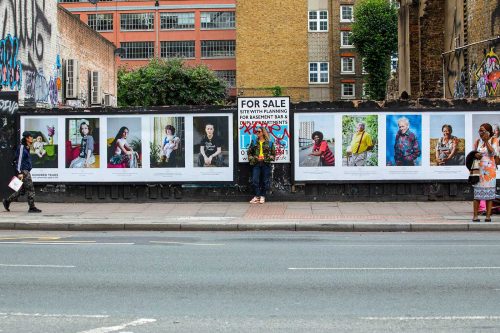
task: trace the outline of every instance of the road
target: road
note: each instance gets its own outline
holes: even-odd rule
[[[325,233],[249,232],[244,233],[136,232],[89,233],[0,231],[0,332],[84,332],[89,333],[120,332],[124,333],[165,332],[426,332],[500,332],[500,233]]]

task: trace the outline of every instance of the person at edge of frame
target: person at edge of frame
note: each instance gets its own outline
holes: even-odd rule
[[[255,192],[255,196],[250,201],[250,203],[255,204],[259,203],[264,205],[265,201],[266,193],[269,189],[271,184],[271,164],[275,159],[276,154],[274,145],[270,140],[268,133],[264,127],[260,127],[256,129],[257,140],[252,140],[247,152],[249,162],[252,167],[252,182]]]
[[[6,199],[3,199],[3,205],[6,211],[11,211],[9,209],[11,202],[16,201],[19,196],[26,193],[28,198],[29,213],[39,213],[42,211],[35,206],[34,198],[35,196],[35,190],[30,172],[32,168],[32,163],[30,153],[30,147],[33,143],[33,138],[31,132],[25,131],[22,135],[21,143],[16,150],[14,157],[15,158],[14,163],[16,170],[17,177],[23,182],[22,187],[16,192],[11,195]]]

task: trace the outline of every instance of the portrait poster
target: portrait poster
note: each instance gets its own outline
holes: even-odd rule
[[[180,116],[163,116],[161,117],[151,117],[151,136],[149,146],[150,144],[150,168],[185,168],[185,118]]]
[[[256,140],[256,130],[262,126],[268,132],[270,139],[276,151],[276,156],[275,163],[290,163],[290,120],[289,109],[290,102],[288,97],[240,97],[238,100],[238,133],[239,155],[239,162],[248,162],[247,151],[252,140]]]
[[[228,162],[230,158],[228,130],[228,118],[224,116],[202,116],[204,117],[195,116],[193,119],[193,167],[216,168],[230,167]]]
[[[352,167],[377,166],[378,162],[378,115],[344,115],[342,118],[342,165]]]
[[[316,181],[320,180],[335,179],[336,166],[338,163],[336,145],[337,140],[336,129],[337,120],[335,114],[329,113],[318,113],[309,112],[305,113],[295,113],[294,120],[294,169],[295,179]]]
[[[23,132],[26,131],[30,132],[33,138],[33,143],[30,149],[30,153],[33,169],[51,169],[58,168],[59,144],[58,138],[61,134],[59,132],[58,119],[54,117],[34,117],[32,118],[26,118],[24,124]]]
[[[125,168],[130,169],[142,168],[142,136],[141,117],[109,117],[107,120],[107,135],[106,140],[107,160],[106,158],[107,168],[114,169],[121,169]]]
[[[101,158],[99,141],[100,143],[100,133],[99,118],[91,117],[85,118],[66,118],[65,137],[65,162],[66,168],[99,168]]]
[[[465,116],[462,114],[430,114],[430,144],[430,166],[446,167],[455,166],[463,166],[465,163],[465,152],[466,148],[465,131]]]
[[[408,167],[419,166],[422,164],[422,115],[414,114],[394,114],[386,116],[386,166]]]

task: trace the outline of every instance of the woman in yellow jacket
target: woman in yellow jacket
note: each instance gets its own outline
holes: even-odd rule
[[[256,129],[257,140],[252,140],[247,152],[250,165],[253,166],[252,173],[252,182],[255,192],[255,197],[249,202],[253,204],[260,203],[265,203],[265,198],[267,190],[269,190],[271,182],[271,164],[275,159],[276,152],[273,143],[270,141],[268,133],[264,127],[260,127]]]

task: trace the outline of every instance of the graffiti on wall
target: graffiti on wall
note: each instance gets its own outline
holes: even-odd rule
[[[23,52],[26,52],[27,58],[23,65],[24,68],[33,71],[37,69],[44,59],[45,50],[50,47],[48,39],[53,33],[51,25],[47,16],[48,2],[54,0],[1,0],[0,11],[0,15],[3,19],[0,23],[2,30],[0,36],[7,36],[9,33],[17,39]]]
[[[13,114],[17,112],[19,107],[18,104],[18,92],[0,92],[0,114]]]
[[[498,55],[494,52],[494,48],[490,48],[489,53],[484,49],[484,57],[482,61],[474,73],[474,77],[476,82],[477,93],[477,97],[482,98],[488,97],[495,96],[497,91],[498,86],[500,83],[500,61]]]
[[[465,66],[464,66],[460,72],[460,73],[456,78],[454,84],[454,95],[453,95],[455,99],[459,99],[466,98],[466,94],[467,74],[467,70]]]
[[[0,83],[3,87],[7,87],[13,90],[17,88],[19,90],[21,86],[22,78],[22,62],[18,59],[19,51],[19,43],[18,39],[9,34],[4,38],[0,40]]]
[[[25,98],[26,102],[31,103],[42,103],[54,105],[58,104],[58,95],[57,78],[51,76],[47,80],[41,67],[38,71],[28,71],[25,75]]]
[[[61,84],[60,61],[58,56],[55,64],[50,68],[50,60],[47,56],[53,46],[53,23],[49,22],[49,14],[55,10],[57,5],[50,0],[1,0],[0,5],[0,37],[5,36],[0,42],[0,73],[1,85],[8,90],[24,90],[24,105],[44,104],[51,106],[58,105],[58,97]]]

